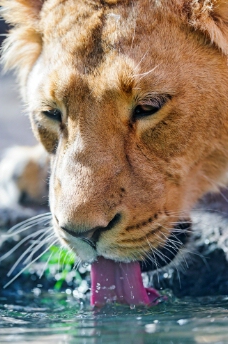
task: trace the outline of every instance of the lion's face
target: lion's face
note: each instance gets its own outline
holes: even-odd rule
[[[182,18],[158,6],[151,11],[151,1],[137,1],[133,4],[126,1],[107,1],[105,5],[81,1],[47,1],[43,5],[39,26],[42,33],[42,52],[29,73],[25,91],[30,110],[34,133],[51,154],[50,202],[55,230],[61,239],[77,252],[83,261],[92,261],[99,255],[118,261],[140,260],[153,255],[157,248],[166,244],[167,239],[178,221],[187,217],[195,202],[206,192],[225,180],[224,176],[227,165],[227,138],[228,78],[227,59],[215,45],[211,44],[208,37],[184,23]]]

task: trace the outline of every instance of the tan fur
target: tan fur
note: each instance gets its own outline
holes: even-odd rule
[[[50,183],[50,202],[55,230],[61,238],[71,246],[83,260],[92,261],[99,255],[121,261],[129,261],[146,257],[152,249],[164,243],[178,220],[186,216],[199,198],[206,192],[225,182],[228,162],[228,69],[227,64],[228,44],[228,2],[224,0],[132,0],[48,0],[41,2],[25,0],[0,0],[5,18],[15,26],[5,43],[3,58],[8,68],[16,68],[22,87],[22,92],[30,110],[32,125],[36,136],[51,154],[52,173]],[[79,234],[91,230],[92,235],[97,228],[106,227],[117,213],[121,215],[120,222],[110,230],[102,232],[96,245],[96,250],[83,241],[65,233],[60,227],[64,227]],[[156,114],[133,121],[132,115],[137,105],[149,105],[162,97],[166,102]],[[42,112],[54,108],[61,110],[63,119],[61,124],[46,117]]]

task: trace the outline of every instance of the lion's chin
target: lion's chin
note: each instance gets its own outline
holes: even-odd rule
[[[94,246],[92,245],[88,242],[83,240],[61,232],[61,233],[62,234],[58,233],[58,236],[63,244],[71,249],[76,255],[79,259],[81,263],[91,263],[95,261],[97,257],[97,252]]]

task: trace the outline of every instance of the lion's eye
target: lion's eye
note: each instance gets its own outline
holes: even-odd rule
[[[159,111],[161,107],[160,104],[154,106],[150,105],[137,105],[134,110],[133,115],[133,120],[136,120],[141,118],[144,117],[152,115]]]
[[[60,110],[56,109],[51,109],[53,110],[47,110],[42,112],[45,116],[53,120],[57,121],[61,123],[62,121],[62,114]]]
[[[139,104],[134,108],[132,117],[133,121],[146,117],[150,116],[158,112],[169,99],[171,99],[171,96],[169,95],[160,95],[162,96],[152,97],[145,100],[144,100],[142,104]]]

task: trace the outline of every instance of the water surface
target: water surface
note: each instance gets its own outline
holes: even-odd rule
[[[108,305],[100,310],[91,309],[88,301],[81,301],[65,293],[37,293],[25,296],[22,291],[19,295],[8,295],[0,298],[0,343],[49,343],[106,344],[128,343],[143,344],[157,344],[213,343],[222,344],[228,343],[228,297],[192,298],[187,298],[180,300],[170,297],[168,301],[162,303],[152,308],[140,308],[132,306]]]

